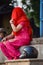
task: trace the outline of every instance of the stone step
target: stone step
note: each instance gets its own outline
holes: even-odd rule
[[[41,38],[33,38],[31,42],[32,46],[34,44],[43,44],[43,37],[39,37]]]
[[[5,62],[0,62],[0,65],[5,65]]]
[[[16,60],[7,60],[5,61],[6,65],[43,65],[43,59],[20,59]]]

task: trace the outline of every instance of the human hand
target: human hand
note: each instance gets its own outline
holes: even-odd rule
[[[3,41],[3,44],[6,45],[6,41]]]
[[[13,19],[11,19],[10,22],[11,25],[13,23]]]
[[[4,38],[1,40],[2,42],[7,40],[6,36],[5,38]]]
[[[9,42],[13,42],[14,40],[15,39],[10,39]]]

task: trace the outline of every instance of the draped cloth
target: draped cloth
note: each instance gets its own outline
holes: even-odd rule
[[[32,39],[32,29],[30,25],[30,22],[25,13],[22,9],[23,8],[17,7],[13,9],[11,17],[13,20],[14,25],[16,26],[20,24],[21,26],[22,24],[22,28],[17,32],[15,32],[13,31],[14,36],[15,36],[13,41],[11,43],[9,40],[4,42],[6,43],[4,45],[3,42],[1,42],[0,43],[2,43],[1,48],[2,51],[8,59],[18,59],[21,53],[20,53],[19,49],[21,46],[30,45],[30,43]]]

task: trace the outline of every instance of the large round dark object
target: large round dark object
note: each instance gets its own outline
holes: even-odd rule
[[[23,50],[19,52],[21,52],[20,58],[37,58],[38,54],[38,52],[35,47],[29,46],[23,46],[25,47],[21,49]]]

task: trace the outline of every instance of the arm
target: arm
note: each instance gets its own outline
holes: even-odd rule
[[[13,21],[11,18],[10,23],[12,28],[14,32],[18,32],[22,27],[22,26],[23,25],[19,24],[16,26],[14,25],[12,21]]]
[[[14,36],[12,32],[10,35],[6,36],[7,39],[12,39]]]
[[[14,36],[12,32],[11,34],[3,38],[2,41],[5,41],[13,38]]]

